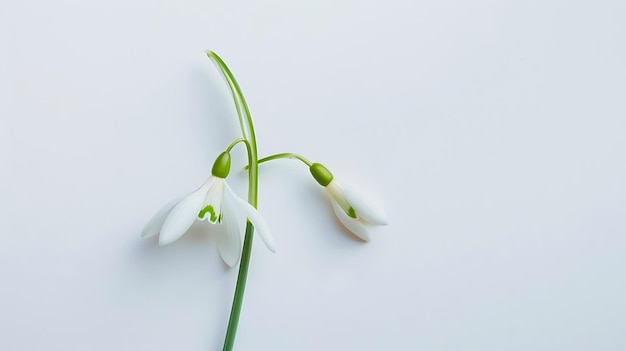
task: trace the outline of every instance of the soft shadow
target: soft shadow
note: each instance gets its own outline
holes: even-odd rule
[[[195,260],[199,260],[206,263],[208,258],[211,262],[217,260],[223,263],[217,252],[215,241],[215,236],[220,234],[218,229],[204,221],[196,221],[188,231],[180,238],[176,241],[168,245],[160,246],[158,242],[158,235],[150,238],[138,238],[130,249],[129,254],[133,258],[131,262],[135,261],[140,264],[144,264],[160,266],[162,264],[173,263],[178,260],[182,261]],[[223,266],[225,272],[228,267],[225,263]]]

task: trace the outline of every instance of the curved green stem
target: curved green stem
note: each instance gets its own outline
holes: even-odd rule
[[[310,167],[312,164],[309,160],[302,156],[294,153],[278,153],[280,154],[276,154],[268,156],[258,160],[257,163],[259,164],[267,162],[272,160],[279,159],[287,158],[290,159],[296,159],[301,161],[305,164]],[[246,170],[250,167],[246,166],[245,165],[244,170]]]
[[[234,140],[227,148],[225,151],[226,152],[230,152],[234,146],[236,146],[238,143],[242,143],[246,144],[246,148],[248,149],[248,153],[250,153],[251,146],[247,139],[243,138],[241,138]]]
[[[231,91],[237,110],[241,129],[244,139],[247,139],[249,174],[248,201],[252,206],[257,207],[258,197],[258,165],[257,160],[258,156],[255,133],[249,109],[241,90],[236,80],[230,70],[219,56],[212,51],[208,51],[207,56],[216,64],[227,81]],[[223,351],[232,351],[236,335],[245,289],[250,261],[254,228],[248,220],[246,227],[242,254],[236,286],[227,330],[223,348]]]
[[[261,159],[259,159],[257,163],[259,164],[276,159],[286,158],[299,160],[305,164],[310,167],[313,164],[309,160],[302,156],[294,153],[278,153],[280,154],[276,154],[265,157]]]
[[[258,156],[254,128],[251,117],[250,112],[240,87],[230,70],[219,56],[214,51],[208,51],[206,54],[218,67],[225,78],[231,90],[236,107],[242,132],[244,138],[248,139],[252,150],[252,155],[249,155],[249,163],[250,169],[248,195],[248,202],[255,207],[257,207],[258,178],[257,173],[258,169],[257,160]]]

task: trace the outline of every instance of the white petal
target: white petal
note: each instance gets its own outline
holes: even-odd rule
[[[332,180],[325,188],[329,193],[334,201],[336,201],[339,206],[347,213],[348,213],[351,207],[344,193],[343,185],[336,180]]]
[[[191,226],[201,210],[210,182],[207,182],[197,190],[188,195],[173,208],[165,220],[161,229],[159,240],[159,245],[166,245],[180,238]]]
[[[235,200],[238,205],[239,209],[243,212],[252,224],[257,232],[260,236],[266,246],[271,252],[275,253],[275,242],[270,232],[269,227],[263,218],[255,208],[247,202],[239,198],[230,188],[226,183],[226,189],[229,195]]]
[[[223,227],[217,237],[217,246],[220,256],[229,267],[233,267],[239,262],[242,249],[242,241],[243,231],[241,225],[245,219],[239,214],[235,206],[236,206],[231,199],[225,198],[223,202],[223,206],[224,212],[222,224]]]
[[[371,235],[367,226],[367,225],[354,218],[348,216],[345,212],[335,201],[331,199],[332,206],[340,222],[349,230],[360,238],[365,241],[369,241],[371,239]]]
[[[175,205],[179,203],[182,197],[180,197],[168,203],[159,210],[150,220],[146,225],[142,231],[141,236],[143,238],[151,237],[158,234],[167,216],[174,207]]]
[[[369,201],[362,195],[357,193],[350,187],[343,187],[345,197],[358,216],[370,224],[382,226],[388,224],[387,216],[384,210],[379,206],[377,202]]]
[[[225,180],[223,178],[213,177],[211,184],[207,191],[203,205],[203,209],[209,206],[213,209],[213,216],[209,213],[208,217],[205,213],[205,217],[199,219],[205,219],[214,224],[221,220],[222,212],[222,203],[223,199],[224,189]]]

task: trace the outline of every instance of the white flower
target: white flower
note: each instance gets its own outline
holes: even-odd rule
[[[368,241],[371,239],[370,229],[374,226],[380,226],[387,225],[387,217],[383,210],[379,208],[376,203],[366,200],[348,187],[344,187],[337,182],[332,174],[326,167],[319,163],[312,163],[309,168],[312,175],[317,182],[327,190],[331,197],[331,202],[334,210],[340,222],[348,229],[363,240]]]
[[[226,264],[231,267],[237,264],[240,258],[246,218],[250,221],[270,251],[275,253],[275,244],[269,230],[268,226],[256,209],[247,202],[239,198],[229,187],[224,178],[213,175],[199,188],[181,199],[170,202],[154,215],[142,231],[142,237],[149,237],[159,234],[159,245],[166,245],[178,239],[187,232],[196,219],[206,220],[215,225],[221,225],[225,227],[223,233],[217,237],[217,245],[219,253]]]
[[[371,239],[370,229],[375,226],[382,226],[387,225],[388,221],[385,212],[381,209],[374,202],[368,201],[363,197],[359,195],[350,188],[342,185],[333,179],[329,182],[325,188],[330,195],[333,208],[340,222],[348,229],[363,240],[368,241]]]

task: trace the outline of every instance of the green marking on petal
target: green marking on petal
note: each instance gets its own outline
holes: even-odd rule
[[[357,216],[355,210],[351,207],[350,207],[347,213],[349,217],[356,218],[357,218]]]
[[[216,222],[218,218],[218,217],[212,205],[208,205],[199,212],[198,216],[200,219],[204,219],[207,212],[208,213],[210,214],[210,221],[212,222]],[[221,220],[221,216],[220,214],[220,218]]]

